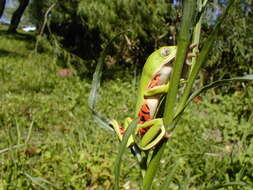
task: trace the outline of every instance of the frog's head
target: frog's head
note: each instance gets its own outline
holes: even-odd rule
[[[153,52],[148,58],[144,66],[144,68],[143,70],[147,71],[152,75],[153,75],[155,71],[164,65],[166,65],[170,66],[173,62],[175,59],[177,47],[175,46],[166,46],[162,47]]]
[[[172,54],[175,54],[177,48],[175,47],[177,46],[163,46],[165,47],[161,47],[159,50],[160,54],[160,56],[165,57],[167,57]]]
[[[159,48],[158,51],[160,55],[160,56],[165,62],[170,63],[172,62],[170,61],[173,61],[176,55],[177,46],[166,46]]]

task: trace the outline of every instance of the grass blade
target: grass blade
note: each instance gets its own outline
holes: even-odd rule
[[[21,134],[19,124],[16,118],[15,120],[16,124],[17,138],[17,143],[19,146],[21,139]]]
[[[231,182],[219,185],[215,185],[206,189],[207,190],[215,190],[226,187],[231,186],[236,186],[234,185],[241,186],[248,185],[246,183],[242,182],[238,181],[240,182]]]
[[[96,102],[96,98],[98,93],[98,90],[100,86],[101,77],[106,55],[108,50],[111,45],[117,38],[123,34],[124,34],[130,31],[125,31],[121,32],[116,35],[110,40],[106,46],[102,51],[97,62],[97,65],[95,71],[93,75],[92,86],[91,84],[91,89],[88,100],[88,105],[90,108],[94,108]]]
[[[127,148],[126,146],[129,138],[135,132],[137,125],[138,119],[136,119],[131,122],[124,135],[121,144],[120,142],[119,150],[115,163],[115,190],[119,190],[119,184],[120,174],[120,170],[122,159],[124,153]]]
[[[27,138],[26,136],[25,144],[28,144],[29,141],[32,133],[33,123],[34,125],[34,120],[32,120],[32,121],[29,128]]]
[[[182,159],[180,159],[173,165],[172,166],[170,170],[170,173],[168,175],[164,184],[162,185],[161,190],[168,190],[168,187],[171,182],[173,177],[181,163],[182,163]]]
[[[34,177],[33,177],[26,173],[24,173],[25,176],[32,181],[32,183],[38,186],[42,189],[44,190],[48,190],[48,188],[43,184],[38,181],[40,180],[38,180]]]
[[[37,177],[31,176],[27,173],[26,172],[23,174],[35,184],[42,188],[43,189],[49,189],[43,184],[39,182],[42,182],[46,184],[50,185],[56,189],[60,189],[60,188],[51,182],[41,177]]]
[[[24,144],[18,144],[16,145],[2,149],[1,151],[0,149],[0,154],[4,153],[13,149],[18,148],[24,146]]]
[[[174,108],[176,104],[176,98],[178,91],[179,84],[183,66],[189,45],[192,31],[193,23],[195,17],[196,9],[196,0],[189,0],[184,2],[183,15],[183,19],[180,31],[178,48],[175,63],[174,61],[172,75],[169,88],[169,92],[166,96],[165,109],[163,117],[166,128],[170,128],[170,125],[176,125],[176,122],[170,123],[173,121],[174,113]],[[143,190],[150,190],[153,181],[158,169],[166,144],[168,139],[163,139],[160,145],[156,147],[153,153],[151,161],[149,163],[147,171],[143,181]]]
[[[110,120],[101,115],[99,114],[101,113],[96,112],[94,109],[90,108],[91,112],[92,112],[93,118],[96,124],[103,129],[109,132],[114,132],[113,128],[109,125],[109,122]]]
[[[155,146],[155,149],[153,153],[152,157],[148,165],[148,168],[144,177],[143,183],[144,187],[143,190],[148,190],[151,188],[152,182],[153,181],[156,174],[158,170],[159,164],[160,166],[160,161],[162,157],[164,150],[169,139],[165,138],[164,138],[156,148]],[[167,126],[170,128],[175,128],[179,119],[180,118],[176,118]]]
[[[247,75],[240,77],[236,77],[229,79],[225,79],[216,81],[209,84],[199,89],[192,93],[190,97],[188,99],[186,103],[179,114],[176,116],[178,117],[182,114],[185,109],[194,98],[203,92],[207,91],[207,90],[215,87],[222,86],[226,84],[228,84],[232,82],[239,81],[253,81],[253,75]]]
[[[94,119],[97,124],[104,129],[108,130],[109,131],[113,131],[113,130],[108,123],[109,123],[109,119],[103,116],[99,113],[95,111],[95,106],[96,100],[98,93],[98,91],[100,87],[102,72],[105,60],[106,55],[108,50],[111,45],[117,38],[123,34],[130,31],[125,31],[119,33],[110,40],[106,46],[102,51],[97,62],[97,65],[94,73],[92,82],[91,89],[88,99],[88,106],[92,113]]]

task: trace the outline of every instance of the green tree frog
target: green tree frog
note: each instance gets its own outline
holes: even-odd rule
[[[137,95],[137,100],[134,117],[136,118],[139,117],[140,121],[139,121],[135,135],[130,137],[128,143],[128,147],[135,142],[143,150],[147,150],[153,147],[165,136],[166,132],[161,118],[153,118],[155,117],[160,100],[162,94],[167,92],[169,87],[169,80],[171,73],[173,67],[172,64],[176,56],[177,46],[165,46],[160,48],[151,54],[148,58],[143,68],[143,69]],[[125,130],[131,121],[131,118],[126,118],[126,119],[122,128],[115,119],[110,122],[121,141]]]
[[[155,118],[160,101],[163,94],[168,92],[170,75],[171,75],[173,67],[173,63],[175,59],[177,50],[177,46],[164,46],[153,52],[148,58],[144,66],[137,94],[137,100],[134,117],[139,119],[135,135],[131,136],[128,141],[127,146],[129,146],[135,143],[143,150],[147,150],[150,149],[160,142],[161,139],[165,137],[171,137],[166,132],[163,122],[162,118]],[[131,118],[126,118],[124,122],[124,126],[122,127],[118,124],[116,120],[112,120],[111,123],[120,140],[122,140],[125,130],[129,125],[132,120]],[[191,52],[187,54],[186,60],[186,64],[191,65],[190,59],[198,54]],[[189,49],[192,49],[198,45],[196,44],[191,44]]]

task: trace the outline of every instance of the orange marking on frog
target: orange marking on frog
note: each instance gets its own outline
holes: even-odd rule
[[[146,122],[147,121],[151,120],[150,113],[150,109],[149,107],[145,102],[141,107],[140,111],[138,115],[140,119],[139,124],[142,124]],[[137,131],[141,134],[145,134],[147,131],[151,126],[149,127],[144,128],[146,129],[140,129]]]
[[[138,115],[140,119],[140,123],[143,123],[151,119],[150,116],[150,108],[149,107],[146,103],[142,105],[140,111]]]
[[[149,126],[144,129],[144,128],[138,130],[138,133],[143,136],[152,126]]]
[[[125,133],[125,128],[121,126],[119,126],[119,131],[121,135],[124,135]]]
[[[150,89],[160,85],[159,83],[160,81],[160,74],[159,74],[155,76],[151,81],[148,87],[148,89]]]

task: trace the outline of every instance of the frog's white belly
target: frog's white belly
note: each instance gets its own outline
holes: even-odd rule
[[[157,74],[161,75],[160,76],[158,84],[163,85],[163,84],[167,84],[168,81],[172,71],[172,66],[170,65],[164,65]],[[160,98],[160,95],[151,97],[145,99],[148,106],[150,110],[149,109],[150,113],[150,118],[153,119],[155,114],[156,113]]]
[[[172,66],[170,65],[167,65],[163,66],[159,72],[160,76],[160,79],[159,84],[166,84],[168,82],[170,75],[172,71]]]
[[[150,110],[149,109],[150,113],[150,118],[153,119],[154,117],[155,112],[156,114],[157,105],[158,107],[159,99],[157,98],[149,98],[145,100],[147,101],[146,102]]]

